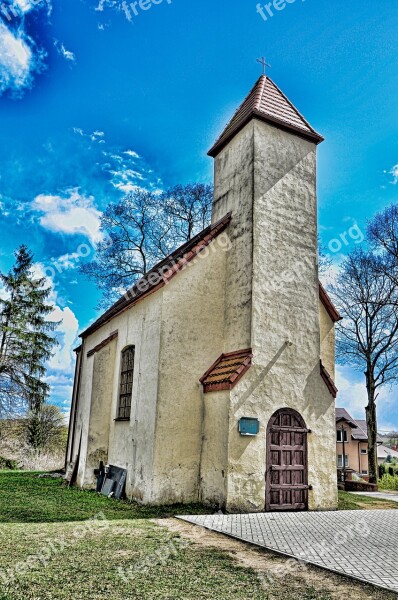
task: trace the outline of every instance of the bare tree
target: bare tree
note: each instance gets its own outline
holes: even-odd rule
[[[171,235],[176,248],[188,241],[207,226],[210,220],[213,195],[213,187],[209,185],[199,184],[189,184],[185,186],[179,185],[172,188],[162,195],[162,203],[164,207],[164,211],[172,228]]]
[[[163,257],[155,241],[156,237],[154,225],[159,217],[158,212],[158,200],[153,193],[142,190],[138,190],[116,204],[110,204],[101,217],[101,229],[105,235],[105,240],[98,245],[94,260],[81,266],[81,270],[88,278],[94,281],[103,294],[102,306],[106,306],[114,300],[137,280],[146,274],[152,264]]]
[[[318,264],[319,274],[322,275],[326,274],[333,264],[333,261],[330,255],[327,251],[328,250],[321,240],[320,236],[318,236]]]
[[[372,253],[359,249],[349,255],[344,262],[336,284],[331,288],[337,307],[344,318],[338,328],[338,361],[342,364],[347,364],[357,369],[364,370],[368,402],[366,409],[366,416],[368,431],[369,481],[377,484],[377,423],[376,402],[381,387],[395,382],[398,377],[398,288],[395,282],[389,277],[383,264],[383,258]]]
[[[376,252],[384,257],[380,266],[383,268],[386,274],[397,283],[398,281],[398,205],[396,204],[388,207],[382,212],[376,214],[368,226],[368,234],[369,240]]]
[[[110,204],[101,218],[101,228],[106,240],[98,245],[96,255],[93,261],[82,265],[81,271],[93,281],[102,292],[103,296],[100,305],[106,307],[149,271],[155,264],[163,259],[179,246],[187,241],[208,225],[212,196],[212,187],[196,184],[185,186],[178,186],[162,194],[141,190],[137,190],[116,204]]]

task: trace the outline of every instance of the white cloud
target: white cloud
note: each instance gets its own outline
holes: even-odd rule
[[[55,40],[54,42],[54,46],[56,47],[58,54],[60,54],[66,60],[70,62],[75,62],[76,58],[75,54],[71,51],[66,49],[65,45],[59,41]]]
[[[100,144],[104,144],[105,142],[105,134],[102,130],[97,130],[91,133],[85,133],[82,128],[80,128],[74,127],[73,130],[75,134],[82,136],[82,137],[87,138],[94,142],[98,142]]]
[[[122,169],[124,170],[111,171],[113,178],[111,182],[114,187],[119,190],[127,194],[134,192],[141,188],[138,182],[142,182],[146,179],[140,172],[127,168]]]
[[[34,71],[35,59],[28,39],[23,32],[19,32],[13,33],[5,24],[0,22],[0,94],[8,89],[16,91],[26,87],[30,87],[32,83],[32,71]]]
[[[393,182],[391,182],[395,185],[398,184],[398,164],[394,165],[396,166],[393,166],[390,172],[390,173],[393,177]]]
[[[320,274],[320,278],[322,283],[325,287],[332,286],[336,284],[340,271],[341,264],[344,259],[344,255],[340,254],[333,255],[327,254],[328,258],[332,258],[332,262],[326,271]]]
[[[362,381],[358,381],[358,372],[349,367],[337,365],[336,370],[336,385],[339,391],[337,399],[337,406],[346,408],[353,418],[358,419],[366,419],[365,408],[368,403],[364,374],[362,377]],[[397,388],[384,387],[379,389],[379,395],[377,399],[378,426],[379,430],[387,431],[393,429],[398,429],[398,414],[396,402]]]
[[[133,158],[137,158],[137,159],[141,157],[136,153],[137,152],[130,150],[128,150],[123,153]]]
[[[43,194],[36,197],[31,206],[33,210],[44,214],[38,219],[42,227],[50,231],[57,233],[63,233],[68,235],[79,234],[85,235],[89,238],[91,242],[96,243],[102,240],[103,236],[100,230],[100,218],[101,214],[94,205],[94,198],[81,195],[77,189],[66,191],[67,196],[51,195],[47,195]]]
[[[119,2],[116,0],[99,0],[99,2],[96,8],[94,9],[98,12],[103,12],[105,8],[115,8],[115,7],[119,9]]]
[[[32,8],[32,6],[31,2],[28,1],[30,0],[14,0],[14,5],[19,8],[20,11],[25,14],[25,13],[29,12]]]
[[[17,8],[22,14],[26,14],[36,8],[38,4],[44,4],[44,0],[41,2],[34,1],[30,0],[14,0],[13,2],[13,6]],[[47,2],[49,6],[49,10],[51,10],[51,3]]]
[[[55,350],[54,356],[49,361],[49,368],[57,371],[70,372],[73,368],[73,347],[76,340],[79,327],[78,321],[72,310],[68,307],[63,309],[56,305],[53,312],[49,316],[49,320],[55,322],[63,320],[57,329],[57,338],[59,345]]]
[[[55,284],[52,277],[50,276],[50,272],[47,265],[39,262],[35,262],[32,267],[32,272],[35,279],[45,279],[44,286],[51,289],[51,291],[47,300],[47,304],[53,304],[55,305],[58,301],[58,293],[55,288]]]
[[[346,367],[336,366],[336,385],[339,391],[337,402],[337,406],[344,406],[353,418],[365,418],[365,407],[367,404],[367,393],[364,378],[363,383],[355,383],[351,380],[356,376]]]
[[[27,34],[25,26],[26,15],[33,10],[40,10],[46,7],[49,15],[52,7],[50,0],[39,2],[31,0],[15,0],[11,5],[2,4],[2,15],[5,22],[0,21],[0,95],[7,91],[14,97],[20,97],[24,91],[32,87],[35,74],[41,72],[44,68],[44,61],[47,54],[44,50],[39,48],[33,39]]]
[[[80,261],[82,260],[82,252],[74,252],[72,253],[68,253],[59,257],[55,259],[53,263],[55,268],[58,272],[62,272],[68,270],[75,269]],[[85,258],[87,255],[85,252],[84,254]]]

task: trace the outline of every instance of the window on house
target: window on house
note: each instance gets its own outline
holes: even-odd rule
[[[121,365],[120,384],[117,414],[117,419],[124,420],[130,419],[131,411],[132,394],[133,384],[134,365],[135,347],[131,346],[122,351],[121,357]]]
[[[342,442],[343,440],[343,433],[344,435],[344,442],[347,442],[348,440],[347,430],[342,431],[341,429],[339,430],[337,430],[337,442]]]
[[[366,470],[362,470],[362,475],[368,475],[368,471]]]
[[[343,455],[338,455],[338,468],[343,468]],[[345,466],[346,468],[349,467],[349,459],[348,455],[345,455]]]
[[[361,454],[366,455],[367,453],[367,449],[361,449],[360,452]]]

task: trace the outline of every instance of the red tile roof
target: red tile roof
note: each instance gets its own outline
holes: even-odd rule
[[[253,118],[257,118],[287,130],[292,131],[298,135],[318,144],[324,139],[320,134],[316,132],[272,80],[266,76],[262,75],[234,115],[208,154],[214,158],[232,138],[240,130]]]
[[[341,316],[324,288],[320,282],[319,284],[319,296],[321,301],[333,322],[338,322],[344,318]]]
[[[204,393],[216,391],[229,390],[233,388],[248,370],[252,363],[253,354],[251,349],[246,349],[240,351],[224,354],[220,356],[200,380],[203,386]]]
[[[323,365],[322,361],[320,361],[320,369],[321,375],[332,396],[335,398],[337,397],[338,390],[333,381],[330,375],[326,369]]]
[[[108,310],[87,329],[79,337],[85,338],[98,329],[117,315],[128,309],[139,301],[163,287],[207,246],[227,227],[231,219],[231,214],[229,213],[216,223],[209,226],[189,241],[176,250],[169,256],[156,265]]]

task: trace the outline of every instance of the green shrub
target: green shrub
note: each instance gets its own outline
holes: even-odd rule
[[[379,480],[378,485],[379,489],[386,490],[391,490],[398,491],[398,477],[397,475],[393,476],[387,473],[383,475],[383,477]]]
[[[0,470],[18,470],[18,465],[17,461],[4,458],[5,457],[0,456]]]
[[[386,468],[384,464],[380,464],[379,467],[379,479],[380,479],[384,476],[386,472]]]

